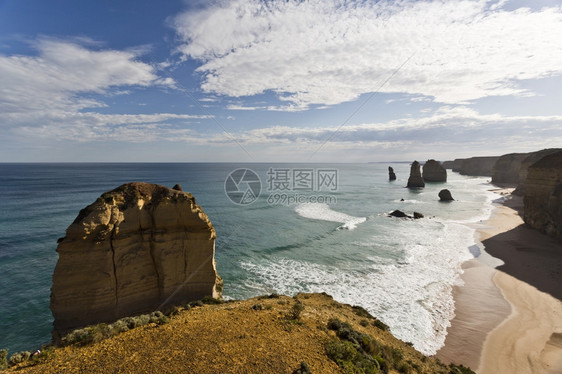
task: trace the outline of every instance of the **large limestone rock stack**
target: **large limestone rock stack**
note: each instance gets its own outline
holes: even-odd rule
[[[394,172],[393,168],[389,166],[388,168],[389,174],[389,181],[393,181],[396,180],[396,174]]]
[[[407,185],[408,188],[420,188],[425,187],[425,184],[421,174],[420,168],[420,164],[416,161],[414,161],[411,166],[410,176],[409,177]]]
[[[70,330],[90,324],[112,321],[126,316],[169,308],[174,305],[208,296],[221,297],[222,282],[215,268],[214,255],[215,231],[209,219],[191,194],[162,186],[144,183],[129,183],[103,194],[92,204],[81,210],[74,222],[67,228],[65,237],[59,240],[58,249],[59,259],[54,272],[51,296],[51,308],[54,318],[54,340]]]
[[[423,166],[423,178],[425,182],[447,182],[447,173],[445,168],[441,164],[441,163],[433,159],[429,159]]]
[[[562,243],[562,150],[544,157],[540,160],[528,168],[525,191],[524,202],[524,221],[532,227],[558,239]]]

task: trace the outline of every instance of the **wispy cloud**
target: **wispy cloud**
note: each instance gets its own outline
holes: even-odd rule
[[[206,92],[236,97],[249,96],[271,91],[291,105],[265,108],[269,110],[305,110],[312,104],[332,105],[356,99],[362,94],[375,91],[388,76],[410,56],[411,60],[379,91],[408,93],[444,103],[466,103],[486,96],[534,95],[519,85],[520,81],[562,74],[562,10],[559,6],[534,11],[524,7],[511,12],[502,8],[503,1],[473,1],[469,0],[377,2],[330,0],[284,1],[235,0],[218,2],[199,11],[182,13],[173,19],[172,25],[183,42],[178,49],[184,56],[202,62],[198,70],[203,76],[202,89]]]
[[[158,77],[153,67],[137,60],[137,55],[131,51],[101,50],[92,50],[74,42],[49,39],[41,39],[36,44],[39,56],[10,56],[0,55],[0,79],[2,83],[0,90],[0,111],[5,114],[54,109],[75,111],[86,108],[103,107],[104,103],[82,96],[84,93],[97,94],[119,93],[124,87],[133,86],[147,87],[155,85],[172,86],[173,80]]]

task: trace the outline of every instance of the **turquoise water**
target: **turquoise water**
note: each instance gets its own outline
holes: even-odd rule
[[[92,202],[102,193],[129,181],[142,181],[172,186],[179,182],[185,191],[191,192],[209,216],[217,232],[216,251],[217,268],[224,281],[224,298],[240,299],[267,293],[327,292],[339,301],[363,306],[390,326],[395,335],[425,353],[432,354],[442,345],[448,324],[454,313],[451,287],[459,282],[460,263],[473,257],[469,249],[474,243],[474,231],[469,224],[489,217],[493,197],[486,179],[461,176],[450,172],[448,183],[428,184],[425,189],[412,191],[405,188],[409,164],[393,163],[398,181],[388,182],[387,164],[284,164],[178,163],[171,164],[0,164],[0,344],[0,348],[9,348],[11,352],[34,349],[50,339],[52,317],[48,306],[52,273],[57,260],[56,242],[81,209]],[[315,172],[326,169],[337,174],[336,191],[333,185],[297,191],[291,183],[286,191],[269,191],[268,179],[279,182],[281,178],[273,178],[271,171],[294,173],[296,169]],[[261,196],[249,205],[235,205],[225,193],[225,181],[230,172],[240,167],[254,170],[261,181]],[[416,210],[427,217],[418,221],[388,218],[386,213],[399,208],[409,214]],[[449,188],[457,201],[448,204],[438,202],[437,192],[443,188]],[[269,193],[283,193],[289,197],[300,196],[299,204],[281,204],[280,196]]]

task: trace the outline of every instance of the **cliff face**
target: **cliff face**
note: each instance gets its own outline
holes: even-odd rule
[[[446,169],[453,169],[454,163],[454,161],[448,160],[450,161],[446,161],[442,162],[442,166]]]
[[[453,171],[458,171],[461,175],[478,176],[493,176],[493,169],[494,165],[499,158],[499,156],[494,156],[492,157],[474,157],[462,160],[461,164],[459,169],[453,169]]]
[[[214,256],[215,231],[209,219],[191,194],[161,186],[144,183],[129,183],[103,194],[92,204],[81,211],[73,223],[67,228],[65,237],[59,240],[58,250],[59,258],[54,272],[51,296],[51,308],[54,318],[54,337],[75,328],[95,323],[112,321],[125,316],[162,309],[181,302],[199,299],[206,295],[220,297],[222,282],[215,269]]]
[[[456,172],[460,172],[463,163],[465,159],[456,159],[452,161],[452,163],[451,167],[452,171]]]
[[[557,152],[546,156],[528,168],[528,172],[526,182],[524,201],[524,221],[532,227],[548,235],[555,237],[558,241],[562,242],[562,151]]]
[[[525,184],[529,167],[546,156],[557,152],[562,150],[561,148],[557,148],[553,149],[545,149],[535,152],[530,153],[522,160],[519,171],[519,183],[513,194],[524,196],[525,194]]]
[[[423,166],[423,177],[424,181],[429,182],[447,182],[447,173],[444,167],[436,160],[430,159]]]
[[[515,184],[519,183],[520,173],[521,164],[525,158],[529,156],[529,153],[514,153],[510,154],[503,155],[498,159],[493,168],[492,183],[502,183]]]
[[[425,184],[422,177],[420,169],[420,164],[416,161],[414,161],[411,166],[410,176],[409,177],[407,185],[408,188],[418,188],[425,187]]]

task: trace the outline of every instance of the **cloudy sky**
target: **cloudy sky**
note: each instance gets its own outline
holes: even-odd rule
[[[402,161],[493,155],[562,146],[562,1],[486,1],[458,0],[428,1],[312,0],[150,1],[0,0],[0,162],[33,161],[236,161],[269,162],[276,161],[333,162]]]

